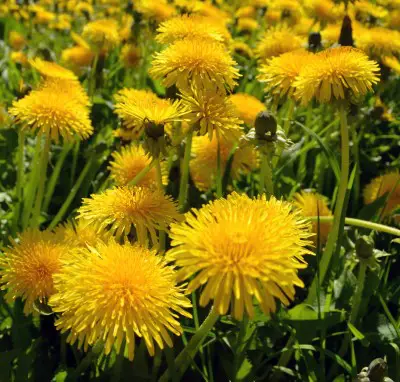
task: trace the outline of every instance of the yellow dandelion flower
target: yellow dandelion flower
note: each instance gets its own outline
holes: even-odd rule
[[[129,14],[123,14],[122,16],[121,25],[121,29],[119,30],[120,40],[124,42],[128,41],[131,38],[132,34],[132,26],[134,22],[133,16]]]
[[[71,71],[53,62],[45,61],[39,58],[29,60],[30,65],[41,74],[44,78],[54,78],[61,79],[65,80],[78,81],[77,76]]]
[[[379,19],[383,20],[387,18],[389,14],[388,10],[378,5],[372,3],[366,0],[358,0],[353,6],[353,10],[355,14],[356,19],[362,22],[371,22],[371,17],[374,19]]]
[[[92,134],[93,130],[89,117],[89,111],[85,104],[87,98],[80,86],[73,82],[69,81],[62,81],[62,86],[57,86],[58,81],[46,81],[42,87],[38,90],[31,91],[28,95],[21,99],[13,102],[12,106],[9,110],[10,114],[15,117],[15,122],[21,124],[23,129],[38,130],[42,134],[48,134],[52,140],[58,141],[60,136],[66,140],[71,140],[77,137],[84,139],[88,138]]]
[[[28,64],[28,59],[26,55],[21,51],[14,51],[10,53],[10,58],[14,63],[19,64],[23,66],[27,66]]]
[[[69,66],[73,68],[80,68],[90,66],[94,58],[94,54],[91,50],[84,47],[78,45],[73,47],[64,49],[61,54],[61,58],[62,62]]]
[[[99,240],[103,242],[108,242],[111,237],[111,233],[106,230],[98,230],[97,227],[87,223],[86,221],[82,220],[77,221],[73,220],[63,224],[57,227],[54,232],[57,237],[59,241],[63,243],[69,247],[80,247],[95,246]]]
[[[132,144],[133,145],[122,147],[121,151],[112,152],[112,160],[109,167],[111,177],[118,186],[123,186],[128,184],[137,175],[152,162],[152,158],[141,146]],[[138,186],[147,187],[157,187],[157,173],[154,166],[137,184]],[[166,183],[167,179],[166,174],[166,169],[163,161],[161,164],[164,171],[163,183]]]
[[[304,217],[323,216],[332,216],[332,213],[328,205],[328,199],[324,196],[314,192],[301,191],[293,195],[293,203],[294,207],[298,209]],[[318,231],[320,236],[319,238],[321,245],[325,244],[332,226],[332,222],[321,222],[313,221],[312,224],[312,232],[318,235]],[[318,244],[317,243],[317,236],[313,236],[314,245]]]
[[[301,49],[295,51],[284,53],[280,56],[274,57],[266,61],[266,63],[260,66],[258,80],[264,83],[266,92],[271,92],[274,96],[281,97],[287,96],[291,97],[293,94],[295,89],[293,85],[302,68],[314,59],[314,55],[306,50]]]
[[[43,9],[38,9],[36,12],[35,16],[33,19],[33,23],[41,25],[45,25],[47,24],[56,18],[56,14],[53,13],[45,10]]]
[[[255,97],[249,94],[245,93],[237,93],[229,96],[230,101],[232,102],[236,109],[239,118],[243,120],[248,126],[253,126],[257,114],[265,109],[265,105],[259,100]]]
[[[386,205],[383,211],[383,216],[387,216],[391,214],[391,212],[400,206],[400,175],[399,171],[394,171],[386,174],[373,179],[365,188],[363,193],[365,205],[371,203],[380,197],[386,194],[389,196],[387,200]]]
[[[202,15],[207,17],[212,18],[217,21],[223,25],[225,25],[231,21],[231,17],[227,12],[220,8],[214,5],[210,2],[198,1],[193,2],[193,0],[189,1],[194,3],[192,7],[192,12],[196,14]]]
[[[95,48],[108,50],[113,48],[120,43],[120,39],[118,31],[118,25],[116,21],[112,19],[102,19],[90,22],[84,26],[83,32],[82,34],[83,38],[90,42]]]
[[[171,101],[167,99],[159,99],[154,93],[145,90],[127,89],[123,89],[114,96],[117,102],[115,106],[115,113],[122,119],[123,127],[131,131],[138,138],[143,132],[146,125],[150,125],[155,128],[159,125],[164,125],[171,122],[184,120],[189,110],[180,100]]]
[[[247,17],[255,17],[257,12],[256,8],[250,5],[246,5],[248,6],[241,7],[235,12],[235,16],[236,18]]]
[[[307,2],[305,8],[311,17],[313,17],[321,22],[328,23],[333,23],[338,22],[343,19],[344,14],[345,16],[344,8],[335,4],[335,2],[330,0],[312,0]]]
[[[147,241],[147,233],[150,233],[153,244],[156,245],[158,242],[156,230],[166,230],[170,223],[180,218],[176,204],[171,197],[164,195],[159,189],[150,189],[146,187],[133,187],[125,186],[107,190],[100,194],[92,194],[90,198],[83,198],[83,205],[78,209],[79,214],[78,219],[85,219],[88,223],[96,225],[100,229],[108,227],[115,234],[117,238],[127,235],[135,228],[139,242],[145,245]]]
[[[313,60],[303,67],[297,79],[293,85],[296,89],[295,95],[303,104],[307,104],[314,96],[320,102],[329,102],[333,97],[336,99],[344,99],[348,97],[349,93],[354,96],[358,96],[363,95],[372,90],[372,85],[379,81],[379,68],[377,63],[371,60],[360,50],[350,47],[338,47],[328,49],[315,55]]]
[[[49,22],[49,28],[52,29],[62,31],[67,31],[71,29],[71,23],[72,19],[70,15],[68,14],[58,14],[57,18]]]
[[[93,7],[90,3],[79,1],[72,9],[75,14],[80,15],[86,14],[91,15],[95,12],[94,11]]]
[[[247,18],[242,17],[244,18],[239,18],[237,21],[237,30],[240,32],[250,33],[258,29],[259,27],[258,21],[252,18]]]
[[[238,117],[235,107],[223,90],[215,90],[204,88],[198,88],[192,87],[190,92],[183,91],[181,95],[184,104],[192,111],[187,116],[192,124],[197,126],[200,135],[208,134],[209,139],[213,138],[214,131],[218,136],[225,135],[240,135],[242,131],[242,122]]]
[[[225,42],[229,41],[231,37],[229,32],[226,27],[217,22],[213,19],[198,15],[188,15],[184,14],[173,18],[161,23],[157,30],[158,34],[156,37],[156,41],[164,44],[168,44],[186,38],[210,39],[219,42]]]
[[[11,31],[9,35],[9,43],[12,49],[16,50],[20,50],[26,45],[26,41],[24,36],[21,34],[15,31]]]
[[[311,32],[320,32],[320,27],[319,23],[316,23],[314,19],[306,17],[302,17],[299,21],[298,23],[293,26],[293,31],[294,31],[296,35],[307,37],[307,39]]]
[[[386,66],[390,68],[400,75],[400,62],[396,57],[392,56],[383,56],[382,59],[382,63]]]
[[[174,16],[176,12],[175,8],[164,0],[157,1],[149,0],[141,0],[136,7],[139,12],[147,19],[153,20],[159,23],[168,19]]]
[[[358,48],[366,52],[370,56],[380,58],[381,56],[400,55],[400,32],[380,27],[375,27],[377,28],[366,29],[356,37],[356,43]]]
[[[310,244],[309,237],[310,224],[301,218],[299,214],[291,211],[292,204],[276,200],[273,196],[268,202],[264,195],[252,200],[248,196],[234,193],[225,198],[210,203],[198,210],[194,209],[185,215],[186,221],[171,226],[172,249],[167,252],[167,259],[174,262],[180,268],[177,276],[178,280],[191,279],[187,289],[188,293],[204,285],[199,302],[201,306],[206,306],[212,299],[217,313],[222,315],[226,314],[231,304],[231,314],[237,319],[242,319],[244,310],[250,317],[254,317],[253,298],[257,301],[265,314],[276,311],[275,297],[285,304],[294,299],[295,286],[304,287],[303,283],[297,274],[298,269],[307,268],[303,255],[312,253],[304,247]]]
[[[71,37],[72,39],[77,45],[87,49],[88,50],[90,50],[90,46],[83,37],[72,31],[71,33]]]
[[[156,53],[152,63],[152,67],[149,72],[156,79],[163,78],[163,84],[167,87],[175,85],[182,90],[189,90],[189,84],[192,83],[199,88],[200,86],[232,89],[237,84],[235,80],[240,76],[238,69],[235,67],[236,63],[231,57],[223,45],[213,41],[201,39],[186,39],[174,42],[161,52]]]
[[[190,301],[184,296],[184,288],[176,286],[175,271],[171,266],[167,266],[164,259],[153,252],[136,244],[121,245],[111,241],[107,244],[98,244],[96,248],[74,250],[68,260],[64,261],[62,270],[55,278],[57,294],[52,297],[50,303],[54,311],[61,314],[54,325],[62,332],[69,331],[68,342],[73,344],[78,340],[78,346],[87,351],[89,345],[93,345],[100,341],[104,341],[105,355],[109,354],[114,346],[118,354],[126,350],[129,359],[133,361],[136,337],[142,337],[151,356],[155,354],[155,342],[161,350],[166,345],[172,348],[173,344],[169,332],[179,336],[183,331],[178,320],[179,315],[191,318],[191,315],[184,310],[191,307]],[[125,349],[120,349],[125,339]]]
[[[230,51],[234,54],[245,57],[248,59],[253,57],[253,53],[252,49],[249,45],[244,42],[240,41],[234,41],[230,46]]]
[[[392,11],[391,11],[389,15],[388,27],[392,29],[396,29],[399,30],[400,28],[400,9]]]
[[[136,67],[139,63],[141,56],[141,52],[140,50],[136,45],[132,44],[128,44],[124,45],[121,51],[120,59],[122,62],[125,68],[131,68]]]
[[[265,16],[268,21],[270,18],[270,13],[279,13],[279,20],[286,24],[293,25],[297,24],[301,19],[303,15],[302,8],[297,0],[280,0],[274,1],[268,6]]]
[[[196,187],[201,191],[208,191],[214,186],[217,174],[218,139],[215,135],[211,141],[206,137],[193,137],[192,152],[193,158],[190,162],[190,171],[191,177]],[[242,175],[250,173],[253,169],[257,168],[258,164],[256,151],[250,146],[237,148],[234,155],[230,175],[233,180],[239,180]],[[224,173],[228,160],[232,150],[238,142],[232,138],[220,138],[220,156],[222,173]]]
[[[61,266],[60,260],[68,250],[64,245],[57,243],[55,235],[47,231],[40,232],[35,230],[28,230],[21,234],[18,241],[12,240],[12,246],[8,248],[4,251],[4,255],[0,257],[0,281],[1,289],[7,290],[6,297],[10,302],[19,297],[25,302],[24,307],[24,313],[28,314],[32,313],[36,302],[42,303],[46,303],[48,298],[55,292],[53,281],[53,275],[59,271]]]
[[[267,30],[264,36],[258,44],[256,48],[256,52],[258,57],[262,59],[266,59],[271,57],[278,56],[283,53],[284,53],[299,49],[302,47],[303,42],[301,38],[295,35],[293,31],[286,27],[279,27]]]

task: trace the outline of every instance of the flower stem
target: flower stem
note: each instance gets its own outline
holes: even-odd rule
[[[61,221],[64,216],[77,193],[81,185],[92,165],[93,159],[93,157],[88,160],[88,161],[82,171],[74,186],[72,187],[70,192],[67,198],[64,202],[57,214],[53,219],[50,224],[48,228],[50,230],[55,228],[57,224]]]
[[[151,162],[138,173],[128,184],[130,186],[136,186],[147,174],[156,164],[156,161],[154,160]]]
[[[348,225],[364,228],[386,233],[391,234],[396,236],[400,236],[400,229],[381,224],[354,218],[345,218],[345,224]],[[330,216],[322,216],[318,217],[313,215],[312,217],[307,217],[309,220],[314,221],[318,220],[323,223],[334,221],[334,217]]]
[[[90,73],[89,83],[88,90],[88,94],[91,100],[92,99],[93,99],[96,87],[96,72],[97,66],[99,59],[99,54],[97,51],[96,53],[92,63],[92,67]]]
[[[177,370],[178,378],[182,377],[192,361],[198,350],[204,341],[209,332],[210,332],[219,318],[219,316],[213,308],[212,308],[209,314],[202,324],[188,343],[175,360],[176,370]],[[165,382],[169,380],[169,375],[167,370],[158,381],[161,382]]]
[[[357,319],[362,298],[362,295],[364,287],[366,273],[367,265],[365,261],[360,261],[360,266],[357,281],[357,287],[354,295],[353,296],[352,303],[352,307],[349,321],[351,324],[355,324]]]
[[[57,182],[59,178],[60,173],[65,160],[68,154],[72,147],[72,144],[68,143],[66,143],[63,148],[59,156],[56,164],[49,180],[45,196],[43,205],[43,209],[45,212],[48,210],[54,191]]]
[[[218,135],[217,138],[217,165],[216,184],[217,198],[222,198],[223,194],[222,185],[222,173],[221,154],[220,139]]]
[[[18,142],[17,165],[17,170],[16,193],[16,197],[17,201],[16,206],[13,217],[13,231],[16,233],[18,226],[23,197],[22,187],[24,175],[24,150],[25,134],[24,130],[20,129],[18,136]]]
[[[162,174],[160,161],[160,157],[159,157],[155,159],[154,160],[156,168],[157,184],[159,190],[163,192],[164,192],[164,187],[162,181]],[[165,230],[159,230],[159,252],[162,253],[165,251],[166,243],[166,237]]]
[[[41,153],[39,175],[38,173],[39,180],[36,197],[35,203],[33,211],[31,223],[31,227],[36,228],[40,225],[40,216],[41,208],[43,200],[45,184],[47,176],[47,170],[49,157],[50,145],[50,137],[46,135],[45,140],[44,147]]]
[[[285,122],[284,120],[283,131],[287,137],[290,129],[290,125],[293,114],[295,107],[295,103],[293,100],[289,99],[288,100],[289,105],[288,107]]]
[[[328,240],[319,265],[319,279],[315,277],[310,288],[306,303],[310,304],[315,301],[318,281],[322,284],[328,271],[330,262],[338,239],[340,229],[341,217],[346,214],[346,211],[344,205],[348,184],[350,155],[349,152],[349,134],[347,120],[346,108],[344,104],[342,104],[339,111],[340,117],[341,139],[341,173],[338,193],[335,206],[332,229],[329,235]]]
[[[189,165],[191,153],[192,140],[193,136],[193,132],[194,131],[190,130],[186,138],[186,143],[184,155],[183,162],[181,170],[181,175],[179,193],[178,201],[181,212],[183,212],[185,208],[187,197],[188,186],[189,174]]]

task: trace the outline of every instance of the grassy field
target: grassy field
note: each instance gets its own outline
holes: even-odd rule
[[[0,382],[44,381],[319,381],[400,381],[400,269],[398,260],[400,239],[400,4],[399,0],[354,1],[310,0],[83,0],[2,0],[0,10]]]

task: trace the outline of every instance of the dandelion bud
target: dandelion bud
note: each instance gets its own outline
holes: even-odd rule
[[[309,48],[311,51],[315,51],[321,48],[321,34],[318,32],[311,32],[308,38],[308,42]]]
[[[371,382],[383,382],[388,368],[386,360],[381,358],[378,358],[373,360],[370,364],[368,368],[368,376]]]
[[[358,238],[355,245],[357,257],[361,259],[369,259],[373,254],[374,246],[374,242],[372,238],[364,235]]]
[[[343,46],[354,46],[354,44],[352,32],[352,25],[350,17],[346,15],[343,20],[339,40],[339,44]]]
[[[146,124],[145,129],[146,136],[150,138],[157,139],[164,136],[164,124],[157,124],[153,122],[150,122]]]
[[[277,128],[277,122],[274,116],[269,112],[265,110],[257,114],[255,122],[255,131],[258,139],[265,139],[265,140],[274,138],[276,136]]]

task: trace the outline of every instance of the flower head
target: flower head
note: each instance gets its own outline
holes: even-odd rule
[[[69,331],[68,342],[72,344],[78,341],[78,346],[87,351],[89,345],[93,345],[100,341],[105,341],[105,354],[109,354],[114,346],[119,354],[123,341],[130,361],[134,359],[135,337],[142,337],[150,354],[154,355],[156,343],[162,350],[165,344],[171,347],[172,341],[168,331],[180,336],[182,329],[178,320],[178,315],[192,317],[184,310],[192,305],[184,295],[182,287],[177,287],[173,268],[166,265],[162,257],[143,247],[127,243],[123,245],[111,241],[107,244],[99,243],[95,248],[91,247],[74,250],[63,264],[61,271],[55,278],[57,294],[52,297],[50,303],[54,311],[61,314],[56,323],[56,327],[63,332]]]
[[[257,20],[253,19],[254,18],[242,17],[244,18],[239,18],[237,22],[237,30],[240,32],[250,33],[256,30],[259,28],[259,24],[258,24]]]
[[[79,68],[83,67],[90,66],[94,57],[94,53],[89,49],[78,45],[73,47],[69,48],[63,50],[61,54],[61,59],[63,63],[72,68]]]
[[[240,76],[237,68],[235,68],[236,63],[231,57],[223,45],[219,43],[205,39],[196,38],[190,39],[186,38],[175,42],[161,52],[155,54],[152,64],[153,65],[149,72],[154,78],[163,78],[163,84],[167,87],[175,85],[182,90],[189,90],[191,81],[197,88],[204,87],[210,88],[231,89],[236,85],[236,79]]]
[[[400,74],[400,61],[394,56],[383,56],[382,59],[382,63],[386,66],[390,68],[395,71],[399,76]]]
[[[92,45],[98,49],[104,49],[108,50],[115,47],[120,43],[120,39],[118,31],[118,25],[116,21],[112,19],[102,19],[90,22],[84,26],[82,36],[89,41]]]
[[[278,56],[283,53],[288,52],[302,48],[302,39],[294,34],[292,30],[286,27],[278,27],[267,30],[264,36],[258,44],[256,48],[257,56],[261,59],[265,59],[273,57]]]
[[[217,135],[235,134],[240,135],[242,129],[241,125],[242,121],[238,117],[236,110],[233,104],[223,91],[204,88],[198,88],[192,87],[190,92],[182,91],[182,99],[184,103],[191,111],[188,117],[192,124],[197,124],[199,128],[199,134],[202,135],[208,134],[210,140],[215,130]]]
[[[12,51],[10,55],[10,58],[14,63],[19,64],[23,66],[27,66],[29,61],[28,60],[27,56],[21,51]]]
[[[166,230],[170,223],[180,219],[176,204],[171,197],[164,195],[159,189],[151,189],[144,187],[133,187],[125,186],[111,189],[99,194],[92,194],[90,198],[83,198],[83,204],[78,211],[79,214],[78,219],[83,219],[89,223],[96,225],[100,229],[108,227],[118,238],[124,235],[128,235],[135,227],[138,240],[144,245],[147,243],[147,233],[150,233],[153,244],[157,244],[158,240],[156,234],[156,230]]]
[[[236,109],[237,114],[247,125],[252,126],[258,113],[265,109],[265,105],[259,100],[255,97],[249,94],[245,93],[236,93],[229,96],[229,100],[232,102]]]
[[[379,68],[377,63],[371,60],[360,50],[350,47],[338,47],[328,49],[316,54],[310,62],[302,68],[299,75],[293,85],[296,89],[295,95],[305,105],[314,97],[320,102],[330,102],[333,96],[336,99],[346,99],[349,95],[357,97],[365,94],[372,89],[372,85],[379,81]]]
[[[315,192],[310,192],[302,191],[297,193],[293,197],[293,206],[298,209],[305,218],[310,217],[321,216],[332,216],[332,212],[329,208],[327,198]],[[320,235],[319,240],[323,245],[327,240],[332,224],[331,222],[320,222],[314,221],[312,224],[312,232]],[[317,242],[317,236],[314,236],[313,239],[315,246]]]
[[[1,289],[7,289],[6,298],[10,300],[20,297],[25,302],[24,309],[25,314],[32,313],[37,302],[42,303],[46,303],[48,298],[55,292],[53,281],[53,275],[58,272],[61,266],[60,260],[68,250],[67,247],[57,242],[55,235],[47,231],[40,232],[35,230],[28,230],[21,234],[18,241],[12,240],[12,246],[6,249],[4,255],[0,257],[0,281]]]
[[[164,125],[171,122],[184,120],[189,110],[180,100],[171,101],[167,99],[160,99],[155,94],[150,91],[145,90],[127,89],[126,88],[119,91],[115,96],[117,103],[115,106],[115,112],[122,120],[123,128],[130,130],[135,134],[138,139],[146,127],[153,126],[155,128],[160,125]]]
[[[278,97],[284,97],[285,95],[292,96],[295,89],[292,85],[303,67],[313,60],[313,54],[303,49],[285,53],[281,55],[267,60],[265,64],[260,66],[258,80],[265,83],[265,90],[273,94]]]
[[[168,44],[186,38],[192,38],[207,39],[219,42],[226,42],[230,40],[230,35],[225,26],[211,18],[198,15],[188,15],[184,14],[170,19],[160,24],[159,28],[157,30],[158,34],[156,38],[157,41],[164,44]]]
[[[380,27],[376,27],[369,29],[365,29],[356,37],[357,47],[365,52],[370,56],[378,58],[385,55],[400,55],[400,32]]]
[[[75,74],[71,71],[53,62],[45,61],[39,58],[37,58],[29,61],[32,67],[38,71],[44,78],[58,79],[75,81],[79,81]]]
[[[26,42],[24,36],[19,33],[15,31],[10,31],[9,38],[9,43],[12,49],[16,50],[20,50],[25,46]]]
[[[141,52],[139,48],[135,45],[131,44],[127,44],[122,47],[120,58],[126,69],[127,68],[131,68],[137,66],[140,60],[141,56]]]
[[[344,14],[344,8],[336,5],[332,0],[311,0],[306,4],[306,9],[310,14],[312,16],[316,19],[322,22],[329,23],[333,23],[337,22],[343,18]]]
[[[72,140],[76,136],[82,139],[86,139],[92,134],[93,130],[89,117],[89,111],[87,107],[88,99],[80,85],[72,81],[54,80],[46,80],[38,90],[31,91],[28,95],[18,101],[14,101],[9,113],[15,117],[17,123],[20,123],[24,129],[39,130],[40,133],[47,134],[54,140],[58,142],[60,134],[66,140]]]
[[[307,266],[303,259],[303,255],[311,253],[307,249],[310,225],[295,212],[291,212],[291,204],[272,198],[267,201],[264,195],[252,200],[248,196],[234,193],[225,198],[210,203],[198,210],[194,209],[185,215],[186,221],[171,226],[172,249],[167,252],[167,259],[173,261],[179,267],[178,280],[191,279],[188,288],[188,293],[204,285],[200,299],[200,306],[206,306],[211,299],[218,314],[225,314],[231,304],[231,313],[236,319],[241,319],[245,310],[250,317],[254,315],[253,298],[257,300],[263,312],[267,314],[276,310],[275,297],[287,304],[294,298],[296,285],[302,288],[303,284],[297,274],[298,270]]]
[[[207,137],[193,137],[192,151],[193,157],[190,162],[190,170],[191,178],[197,188],[201,191],[208,191],[213,187],[217,174],[218,140],[215,135],[211,140]],[[234,151],[233,162],[232,160],[230,175],[233,180],[239,180],[241,175],[249,173],[258,166],[257,153],[251,146],[239,147]],[[224,173],[230,155],[238,141],[230,136],[229,138],[220,138],[219,147],[220,152],[221,170]]]
[[[137,10],[146,18],[157,22],[158,23],[169,19],[174,16],[176,12],[175,8],[164,0],[157,1],[149,0],[140,0],[137,6]]]
[[[127,185],[137,175],[151,163],[152,159],[150,155],[140,146],[132,144],[132,145],[123,147],[120,151],[114,152],[112,155],[113,159],[110,163],[109,169],[111,178],[115,181],[117,185],[122,186]],[[138,186],[147,187],[157,187],[157,175],[155,167],[152,167],[150,171],[137,183]]]
[[[250,46],[244,42],[240,41],[235,41],[231,44],[230,48],[231,52],[240,56],[242,56],[248,59],[253,57],[253,52]]]
[[[97,227],[87,223],[86,221],[82,220],[77,221],[73,220],[63,224],[57,227],[54,232],[60,242],[63,243],[69,247],[80,247],[95,246],[99,241],[106,242],[111,238],[111,233],[106,230],[98,230]]]
[[[365,188],[363,194],[364,198],[364,202],[368,205],[383,195],[387,194],[386,204],[382,213],[385,217],[391,214],[391,212],[400,206],[400,173],[397,171],[393,171],[384,175],[374,178]]]

